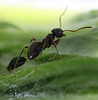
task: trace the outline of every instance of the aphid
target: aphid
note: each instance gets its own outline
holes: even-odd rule
[[[17,68],[21,66],[26,62],[26,58],[22,57],[20,57],[17,63],[17,65],[16,62],[16,61],[18,57],[14,57],[10,62],[7,68],[10,73],[12,69],[13,70],[15,65],[16,63],[16,66],[15,68]]]
[[[67,36],[63,33],[66,31],[75,32],[85,28],[93,28],[90,26],[82,27],[76,30],[62,30],[61,27],[61,18],[64,14],[66,12],[66,8],[59,18],[60,27],[58,28],[56,28],[52,29],[51,33],[46,36],[41,42],[36,40],[37,39],[32,38],[31,40],[31,44],[30,45],[23,48],[18,58],[17,57],[17,61],[16,58],[14,61],[16,61],[16,63],[14,62],[13,66],[14,65],[13,69],[17,67],[17,64],[19,60],[20,59],[23,52],[25,48],[29,49],[27,51],[27,56],[29,60],[33,59],[40,55],[44,49],[45,50],[47,48],[49,48],[52,44],[56,49],[57,53],[60,57],[57,47],[57,45],[60,41],[60,38],[65,37],[63,36]],[[32,42],[33,39],[34,42]],[[57,38],[56,40],[54,39]]]

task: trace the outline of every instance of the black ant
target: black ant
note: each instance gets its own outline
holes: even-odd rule
[[[60,42],[60,38],[64,37],[65,36],[67,35],[63,34],[65,31],[74,32],[78,31],[85,28],[93,28],[90,26],[82,27],[76,30],[62,30],[61,27],[61,18],[64,14],[66,12],[66,8],[59,18],[60,28],[54,28],[51,32],[53,33],[48,34],[41,42],[33,38],[31,40],[31,44],[29,46],[25,46],[22,50],[20,54],[17,58],[18,59],[15,58],[10,61],[14,60],[12,61],[14,62],[13,65],[11,61],[10,64],[12,68],[10,68],[11,70],[16,68],[20,66],[22,65],[21,64],[18,63],[23,63],[22,64],[23,66],[24,63],[21,62],[25,61],[24,62],[27,60],[23,59],[25,60],[20,60],[22,59],[21,56],[25,48],[28,48],[27,52],[27,56],[29,60],[33,59],[40,55],[44,49],[45,50],[47,47],[48,49],[51,45],[55,45],[54,46],[56,49],[58,55],[60,56],[57,48],[57,44]],[[54,39],[57,38],[57,40]],[[13,66],[14,64],[14,68]]]

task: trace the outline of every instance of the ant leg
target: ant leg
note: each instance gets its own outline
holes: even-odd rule
[[[82,27],[76,30],[63,30],[66,31],[75,32],[85,28],[93,28],[90,26],[85,26],[87,27]]]
[[[42,50],[44,50],[45,44],[47,43],[43,43],[43,45],[41,52],[36,61],[35,66],[35,71],[37,71],[37,68],[39,67],[37,67],[39,63],[40,55],[41,57]]]
[[[40,54],[36,60],[35,65],[35,70],[36,72],[39,64],[39,58],[40,60],[39,56],[40,58]]]
[[[31,38],[30,44],[32,41],[38,41],[34,38]]]
[[[10,71],[11,74],[17,65],[18,61],[22,54],[25,48],[28,48],[28,46],[25,46],[22,50],[16,61],[15,65],[12,71]]]
[[[53,44],[56,49],[57,53],[58,54],[61,60],[61,57],[59,53],[55,41],[52,40],[53,41]],[[58,40],[58,41],[60,41]],[[59,43],[59,42],[58,43]]]
[[[60,39],[58,39],[54,41],[56,45],[60,42]],[[54,47],[55,46],[52,46],[52,50]]]

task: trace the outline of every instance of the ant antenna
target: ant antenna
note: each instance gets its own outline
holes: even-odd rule
[[[65,13],[67,10],[67,6],[64,11],[59,18],[60,27],[60,29],[62,25],[61,21],[61,18]]]
[[[85,26],[87,27],[82,27],[76,30],[65,30],[63,31],[75,32],[85,28],[93,28],[90,26]]]

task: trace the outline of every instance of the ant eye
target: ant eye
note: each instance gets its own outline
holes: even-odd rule
[[[57,29],[53,29],[52,32],[57,38],[64,36],[63,32],[64,31],[59,28],[55,28]]]

